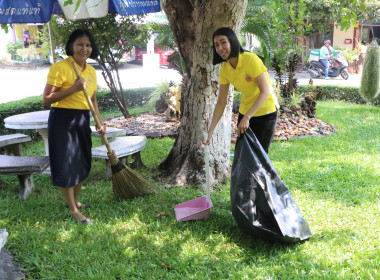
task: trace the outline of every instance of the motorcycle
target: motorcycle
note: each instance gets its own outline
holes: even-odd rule
[[[330,66],[328,72],[329,77],[336,77],[340,75],[341,75],[343,79],[347,80],[349,78],[349,74],[347,69],[345,68],[349,65],[348,64],[347,60],[343,57],[343,55],[339,53],[334,57],[335,65],[331,68],[332,63],[330,59]],[[322,63],[318,60],[312,60],[309,64],[307,70],[312,78],[324,78],[325,76],[324,72],[325,68]]]

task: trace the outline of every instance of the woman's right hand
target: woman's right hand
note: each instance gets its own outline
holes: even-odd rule
[[[72,88],[74,91],[75,92],[83,91],[87,87],[85,79],[81,78],[75,80],[73,85]]]
[[[97,132],[100,134],[105,135],[106,133],[106,126],[103,124],[102,123],[100,128],[96,125],[95,127]]]
[[[212,135],[206,134],[208,135],[204,135],[208,137],[206,138],[208,139],[202,138],[202,144],[205,145],[209,145],[211,140]]]

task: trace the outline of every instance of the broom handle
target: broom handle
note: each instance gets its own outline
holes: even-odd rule
[[[83,92],[90,108],[90,110],[94,118],[96,124],[98,128],[101,128],[101,123],[96,113],[91,100],[88,94],[86,89],[83,89]],[[112,153],[112,150],[109,144],[107,137],[103,134],[101,134],[101,136],[105,145],[106,146],[109,153]],[[80,74],[76,66],[74,61],[71,62],[77,79],[81,79]]]
[[[204,158],[205,162],[206,178],[206,189],[207,201],[209,202],[211,201],[210,196],[210,174],[209,157],[209,147],[207,144],[204,148]]]

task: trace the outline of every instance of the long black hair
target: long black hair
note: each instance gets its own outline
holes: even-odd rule
[[[97,58],[99,54],[99,50],[94,38],[88,30],[82,29],[75,29],[70,35],[65,47],[66,55],[71,56],[74,54],[73,49],[73,45],[76,39],[80,38],[85,36],[89,38],[92,49],[92,51],[90,57],[91,59],[95,59]]]
[[[217,54],[214,43],[214,38],[221,35],[226,36],[230,44],[231,50],[230,57],[229,55],[228,59],[230,58],[239,56],[239,53],[243,53],[245,51],[240,44],[240,43],[234,31],[230,28],[226,27],[224,27],[217,29],[214,33],[212,38],[213,46],[213,65],[215,65],[225,61]]]

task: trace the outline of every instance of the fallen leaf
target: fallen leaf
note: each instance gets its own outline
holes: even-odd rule
[[[163,262],[161,265],[166,268],[170,269],[170,267],[171,269],[170,264]]]
[[[167,213],[162,211],[157,213],[157,217],[163,216]]]

